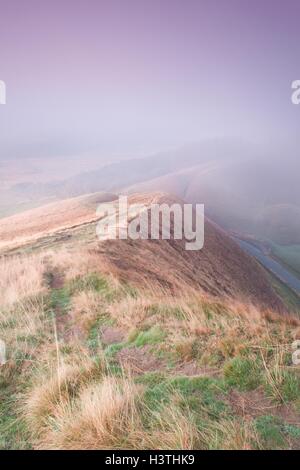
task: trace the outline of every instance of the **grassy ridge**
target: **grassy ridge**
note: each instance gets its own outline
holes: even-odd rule
[[[237,302],[217,301],[197,292],[187,297],[172,298],[165,292],[137,290],[102,273],[88,252],[79,257],[62,250],[33,256],[11,258],[0,265],[1,312],[0,321],[0,336],[7,343],[8,361],[0,370],[0,385],[1,405],[0,412],[1,448],[84,449],[154,449],[194,449],[275,449],[300,447],[300,384],[299,371],[291,362],[291,344],[300,334],[300,322],[293,317],[283,318],[273,312],[262,312],[252,306]]]

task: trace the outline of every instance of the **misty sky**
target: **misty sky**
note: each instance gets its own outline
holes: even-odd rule
[[[300,78],[299,48],[300,44],[300,2],[296,0],[71,0],[53,0],[49,2],[38,0],[0,0],[0,79],[5,81],[7,86],[7,105],[0,107],[0,158],[11,156],[51,156],[76,155],[86,152],[133,154],[146,154],[151,151],[208,137],[221,136],[244,138],[253,142],[295,139],[300,130],[300,106],[291,105],[291,82]]]

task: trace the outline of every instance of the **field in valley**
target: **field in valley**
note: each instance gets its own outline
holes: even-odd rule
[[[272,254],[281,262],[294,272],[296,276],[300,278],[300,245],[277,245],[272,242]]]

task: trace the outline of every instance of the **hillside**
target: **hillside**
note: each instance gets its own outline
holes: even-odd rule
[[[174,290],[188,285],[218,297],[226,296],[247,299],[264,307],[284,311],[284,306],[273,290],[265,274],[256,261],[242,251],[229,237],[224,231],[207,219],[205,225],[205,245],[201,251],[185,251],[184,240],[140,240],[133,242],[129,240],[116,240],[98,243],[95,227],[90,234],[90,247],[103,265],[108,265],[110,270],[114,270],[119,278],[129,280],[134,284],[151,281]],[[0,249],[4,252],[18,247],[31,245],[56,234],[61,234],[63,239],[79,232],[97,221],[96,208],[101,202],[112,201],[117,196],[97,193],[92,195],[78,197],[49,205],[0,220]],[[147,208],[153,202],[170,204],[180,201],[161,193],[131,195],[129,204],[144,204]]]
[[[181,245],[171,242],[140,242],[134,247],[130,241],[98,242],[92,236],[95,232],[95,222],[69,229],[69,237],[58,238],[49,243],[45,232],[40,239],[33,232],[30,243],[6,254],[0,260],[0,338],[6,342],[7,362],[0,367],[0,449],[300,449],[300,386],[299,367],[292,366],[291,343],[300,337],[300,320],[292,315],[283,315],[258,305],[259,301],[278,302],[269,289],[261,269],[215,226],[208,221],[206,245],[202,253],[187,256]],[[149,201],[167,197],[160,195],[135,195],[133,201]],[[239,290],[244,300],[230,297],[232,291],[236,296]],[[245,297],[253,289],[250,303]]]
[[[146,284],[150,281],[154,283],[158,282],[162,286],[174,290],[189,286],[219,297],[228,296],[232,298],[244,298],[265,307],[280,310],[284,310],[282,303],[273,290],[264,272],[255,260],[240,249],[238,245],[222,230],[208,219],[205,221],[205,239],[204,248],[199,251],[185,251],[184,246],[184,241],[178,240],[142,240],[133,242],[120,240],[106,242],[98,247],[97,251],[105,258],[105,264],[109,263],[109,269],[114,271],[123,280],[127,279],[135,284],[141,284],[144,280]],[[154,195],[133,195],[130,200],[133,203],[138,202],[146,205],[153,201],[160,203],[166,202],[170,205],[178,199],[158,193]]]
[[[89,223],[96,219],[96,208],[101,203],[111,201],[117,197],[114,195],[103,193],[96,193],[94,194],[81,196],[77,198],[72,198],[57,202],[45,205],[41,207],[25,211],[21,213],[6,218],[0,219],[0,251],[6,249],[21,246],[33,241],[44,236],[48,236],[59,231],[82,225],[82,224]]]

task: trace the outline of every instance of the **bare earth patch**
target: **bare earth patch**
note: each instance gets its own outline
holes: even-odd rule
[[[274,413],[276,406],[270,398],[266,397],[262,388],[257,389],[252,391],[240,392],[236,390],[231,390],[228,396],[228,400],[231,407],[237,415],[243,416],[254,417]]]
[[[136,375],[148,372],[160,371],[165,369],[166,365],[163,361],[151,353],[149,344],[141,347],[127,347],[123,349],[117,353],[117,359],[120,363],[122,367],[130,369],[132,373]]]
[[[176,364],[174,368],[169,369],[166,361],[155,356],[151,351],[151,346],[146,345],[142,347],[127,347],[118,352],[116,356],[122,367],[129,368],[134,375],[137,375],[148,372],[156,372],[161,371],[168,372],[172,371],[172,375],[179,375],[191,377],[199,377],[203,376],[210,377],[220,375],[220,370],[215,368],[199,367],[195,362],[181,363]]]
[[[182,375],[190,377],[197,376],[197,377],[201,376],[212,377],[217,376],[221,374],[220,370],[216,368],[202,367],[199,366],[193,361],[185,363],[183,363],[179,364],[175,367],[174,372],[180,375]]]
[[[56,270],[52,272],[52,276],[49,282],[49,285],[50,289],[59,289],[63,288],[64,284],[64,277],[63,273],[59,272],[60,271]]]
[[[125,336],[124,332],[120,329],[115,327],[106,326],[102,328],[101,333],[101,338],[104,345],[109,345],[122,342],[123,341]]]
[[[274,403],[271,398],[267,397],[261,387],[255,390],[244,392],[240,392],[236,390],[231,390],[228,399],[231,407],[237,415],[254,418],[259,416],[271,414],[280,418],[286,423],[300,426],[300,414],[296,412],[294,407],[289,404],[283,404],[279,405]]]

